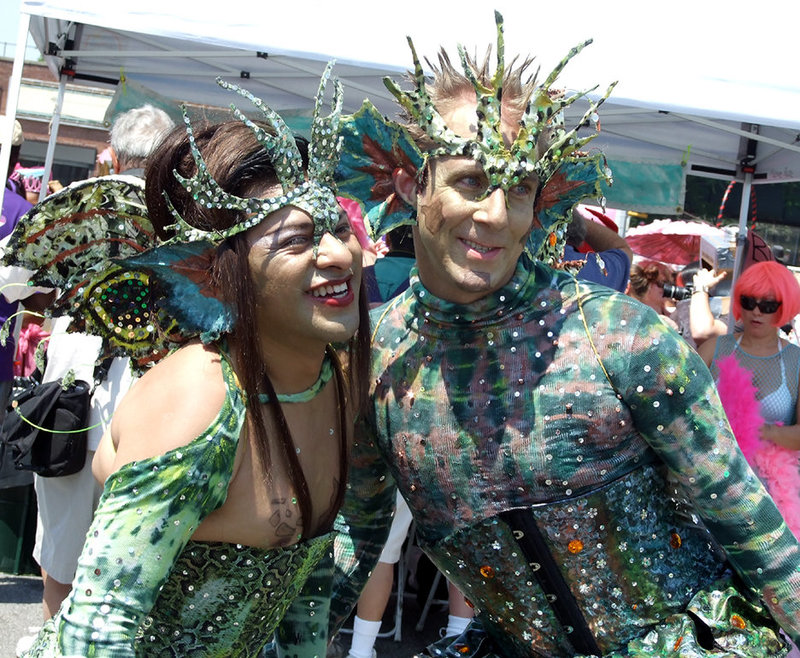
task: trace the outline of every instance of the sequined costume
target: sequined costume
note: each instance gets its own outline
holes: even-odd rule
[[[415,517],[418,540],[434,562],[477,608],[479,622],[449,647],[432,647],[433,655],[526,657],[671,655],[780,656],[784,652],[775,621],[796,640],[800,637],[800,549],[734,443],[705,364],[657,316],[630,298],[601,287],[577,282],[570,275],[522,259],[507,286],[470,305],[458,305],[433,297],[413,275],[411,289],[389,306],[375,310],[374,400],[377,443]]]
[[[275,631],[285,612],[289,619],[299,616],[306,621],[308,655],[324,655],[327,636],[327,609],[332,570],[333,532],[285,547],[268,550],[219,542],[192,541],[191,537],[199,523],[226,499],[239,437],[245,418],[244,398],[226,358],[221,360],[227,393],[223,407],[214,422],[190,444],[159,456],[123,466],[108,479],[79,563],[72,591],[57,615],[49,621],[26,656],[256,656]]]

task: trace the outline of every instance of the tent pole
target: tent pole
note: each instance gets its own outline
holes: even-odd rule
[[[22,73],[25,57],[30,19],[30,14],[20,12],[15,54],[11,76],[9,80],[9,84],[5,115],[9,117],[8,124],[5,128],[5,133],[0,141],[5,146],[0,146],[0,171],[7,172],[10,160],[10,144],[13,133],[13,120],[16,116]],[[6,186],[6,179],[4,174],[3,184],[0,188],[0,206],[1,208]]]
[[[41,201],[47,196],[50,178],[54,157],[54,153],[58,136],[61,115],[64,101],[67,76],[60,75],[58,94],[53,116],[50,123],[50,131],[42,181],[42,185],[39,194],[39,201]]]
[[[753,175],[752,171],[746,171],[744,177],[740,209],[738,232],[736,242],[736,252],[734,265],[733,278],[731,284],[731,290],[733,290],[733,286],[741,273],[744,261],[748,234],[747,224]],[[728,333],[732,333],[734,328],[735,320],[731,309],[728,320]]]

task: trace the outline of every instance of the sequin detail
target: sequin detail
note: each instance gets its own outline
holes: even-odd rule
[[[543,571],[558,573],[604,655],[668,655],[679,636],[688,655],[702,655],[690,614],[703,614],[717,642],[761,657],[784,651],[771,616],[794,634],[800,609],[797,543],[782,523],[774,505],[738,451],[713,394],[713,383],[697,354],[638,303],[601,286],[577,284],[572,277],[523,259],[506,286],[465,307],[436,298],[412,275],[411,292],[377,314],[373,377],[378,445],[416,519],[417,538],[438,568],[472,600],[494,648],[486,656],[575,656],[569,635],[553,611],[554,600],[538,585]],[[504,524],[504,513],[529,514],[543,535],[551,561],[528,559],[520,548],[534,540]],[[746,580],[759,589],[756,595],[730,586],[721,544]],[[734,612],[748,621],[746,634],[730,625]],[[479,570],[487,565],[495,576],[487,580]],[[569,549],[577,539],[584,547],[577,553]]]

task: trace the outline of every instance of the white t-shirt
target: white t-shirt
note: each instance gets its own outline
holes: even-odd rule
[[[71,368],[75,373],[76,379],[81,379],[93,385],[95,364],[101,349],[101,341],[99,337],[81,333],[67,333],[66,329],[70,321],[70,317],[64,316],[54,320],[50,340],[47,349],[47,363],[43,379],[44,383],[63,377]],[[90,404],[89,426],[100,424],[88,431],[88,450],[96,450],[103,435],[110,424],[112,416],[119,403],[137,378],[131,371],[129,358],[114,358],[106,378],[94,391]]]

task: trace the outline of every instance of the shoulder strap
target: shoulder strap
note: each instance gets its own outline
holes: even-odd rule
[[[607,380],[619,399],[623,398],[609,375],[602,360],[594,342],[583,307],[582,298],[579,282],[576,278],[574,282],[576,290],[576,295],[577,303],[581,316],[587,338],[598,363],[602,370]]]
[[[402,296],[398,296],[393,298],[391,302],[387,303],[386,307],[380,316],[373,330],[371,338],[371,343],[374,343],[378,330],[386,316],[399,302],[402,298]]]

